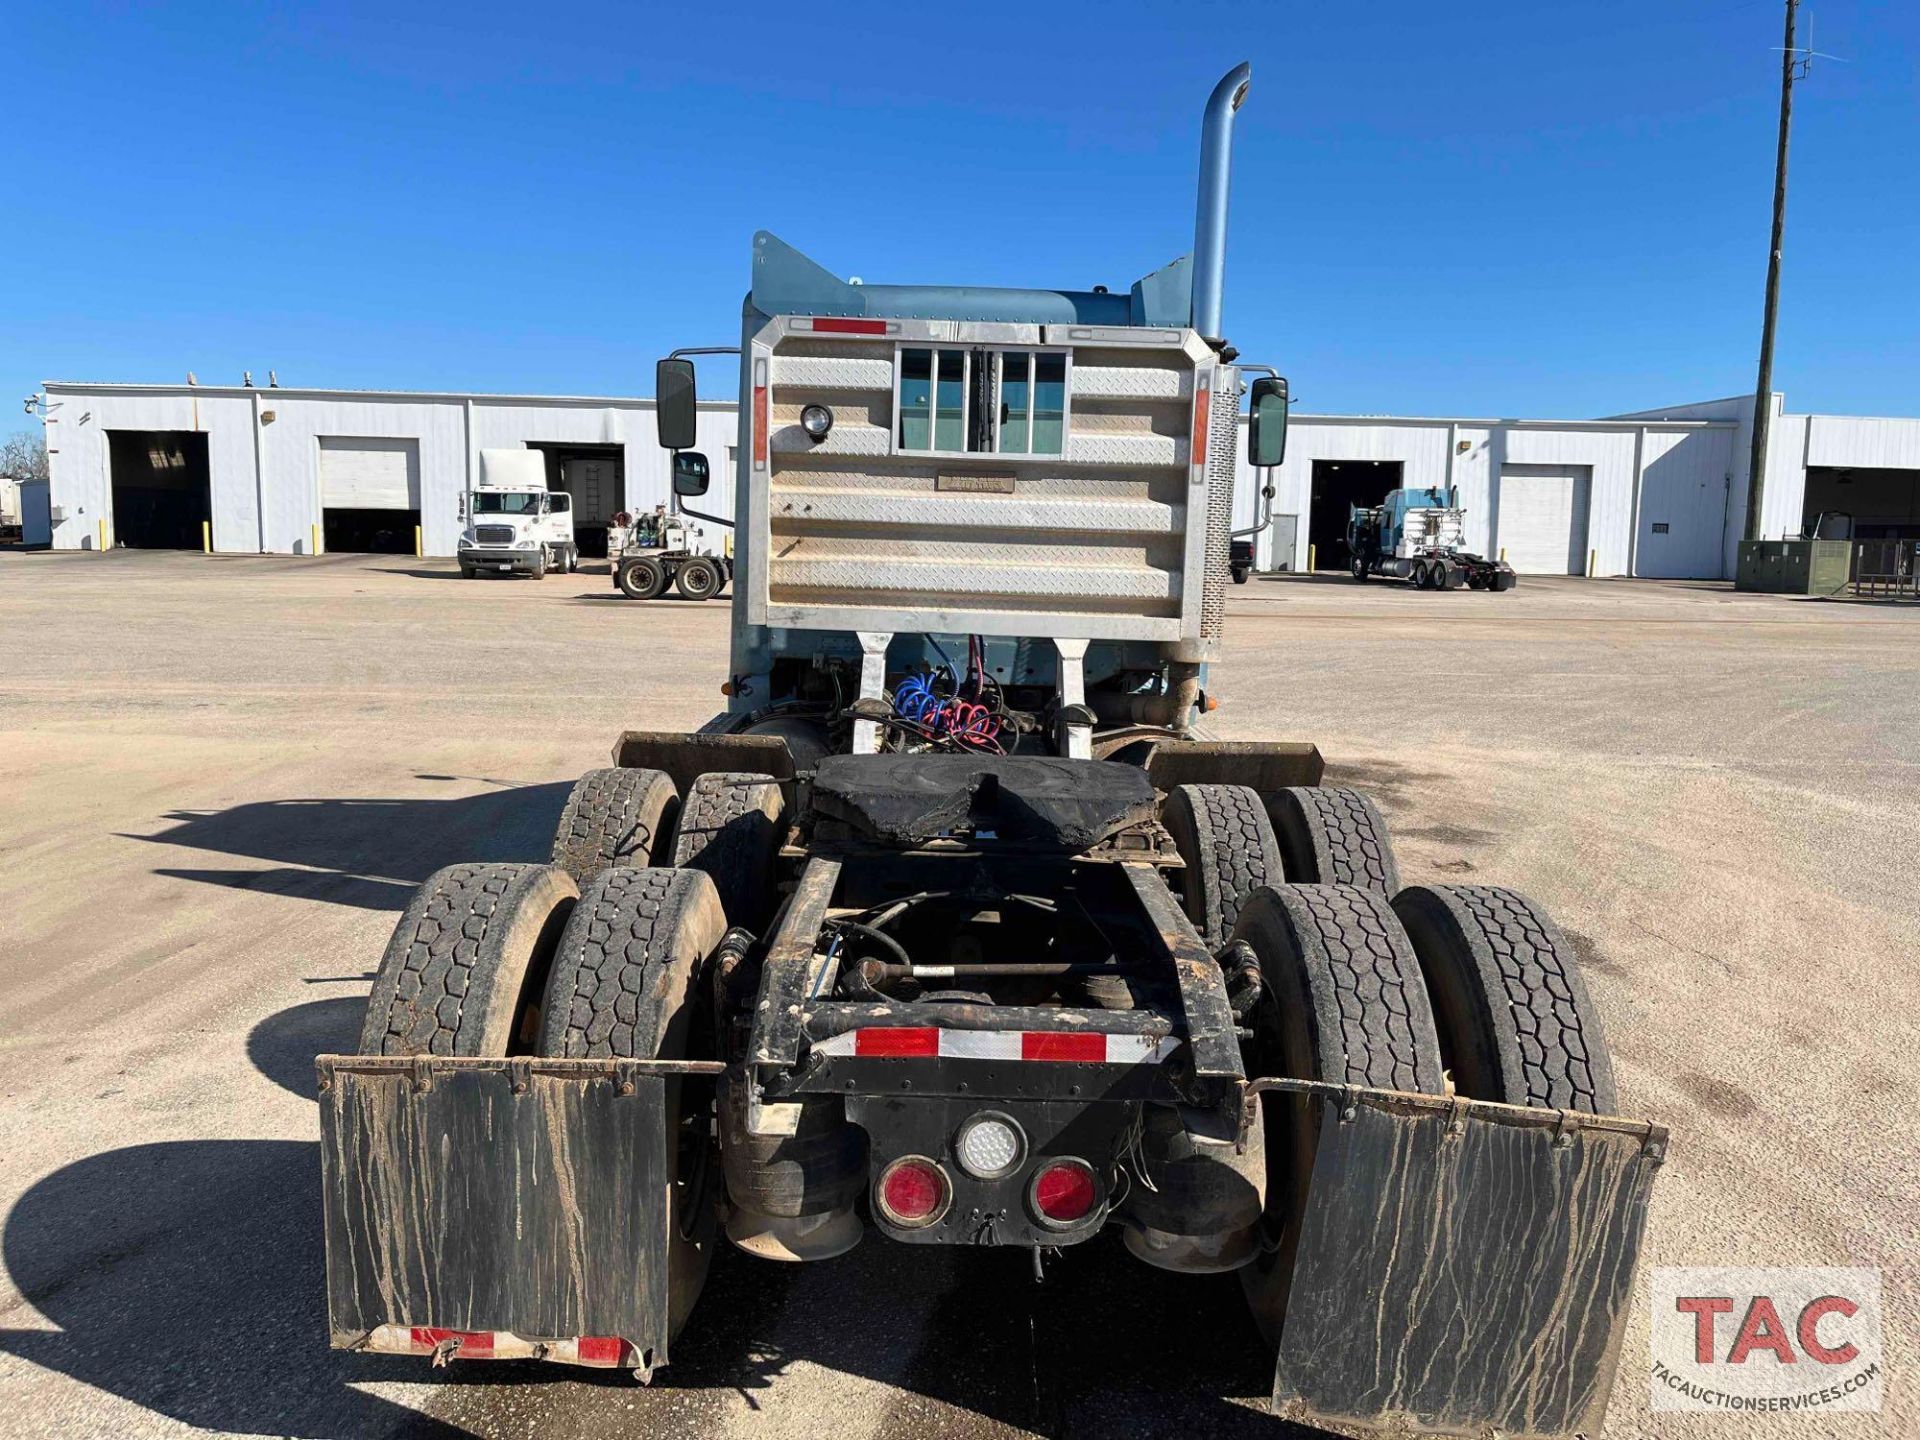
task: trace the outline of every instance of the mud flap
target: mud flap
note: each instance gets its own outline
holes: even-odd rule
[[[646,1374],[665,1361],[668,1335],[666,1090],[674,1074],[704,1067],[696,1063],[322,1056],[318,1061],[329,1336],[335,1348],[431,1351],[437,1358],[494,1354],[624,1365]]]
[[[1664,1128],[1623,1119],[1265,1080],[1254,1088],[1307,1091],[1320,1114],[1320,1132],[1277,1362],[1274,1397],[1277,1414],[1304,1423],[1333,1422],[1392,1431],[1515,1437],[1599,1432],[1628,1316],[1651,1184],[1667,1143]]]

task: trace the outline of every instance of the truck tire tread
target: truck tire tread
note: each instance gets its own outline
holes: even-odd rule
[[[705,871],[713,880],[729,923],[758,929],[771,901],[774,857],[786,829],[786,808],[781,784],[770,775],[745,772],[709,772],[698,776],[683,799],[672,855],[673,866]]]
[[[1339,787],[1294,787],[1267,794],[1267,808],[1289,878],[1298,883],[1357,885],[1390,897],[1401,889],[1399,871],[1384,819],[1370,798],[1359,790]]]
[[[590,770],[574,785],[557,826],[552,848],[552,862],[565,868],[581,885],[603,870],[617,866],[645,866],[651,864],[670,833],[679,808],[679,796],[671,778],[658,769],[610,767]]]
[[[609,869],[588,881],[558,944],[543,1006],[540,1054],[568,1058],[654,1059],[669,1021],[686,1000],[702,960],[717,946],[727,927],[711,877],[698,870],[663,869]]]
[[[486,1056],[504,1055],[525,1039],[516,1026],[545,980],[547,957],[578,893],[573,879],[559,867],[528,864],[463,864],[443,868],[423,883],[397,924],[376,973],[359,1042],[359,1054]]]
[[[1259,892],[1244,906],[1232,937],[1250,944],[1262,971],[1264,998],[1252,1015],[1252,1035],[1244,1053],[1249,1074],[1285,1074],[1294,1078],[1429,1094],[1444,1093],[1442,1051],[1418,960],[1387,899],[1369,888],[1325,884],[1280,886]],[[1271,1343],[1281,1335],[1319,1133],[1319,1109],[1299,1098],[1268,1092],[1261,1102],[1267,1173],[1266,1246],[1240,1276],[1256,1321]]]
[[[1599,1114],[1616,1113],[1615,1081],[1602,1027],[1569,943],[1541,908],[1517,892],[1503,887],[1435,885],[1411,887],[1397,894],[1393,903],[1421,960],[1457,1090],[1470,1098]]]
[[[1180,881],[1186,912],[1211,947],[1225,942],[1247,900],[1262,887],[1282,883],[1286,878],[1282,855],[1259,793],[1248,786],[1227,784],[1187,784],[1174,787],[1163,808],[1163,819],[1186,866]]]
[[[1437,1032],[1415,953],[1393,910],[1379,893],[1358,886],[1290,883],[1254,896],[1243,910],[1233,935],[1251,942],[1264,970],[1279,962],[1304,970],[1322,1074],[1302,1077],[1428,1094],[1440,1094],[1444,1085]]]

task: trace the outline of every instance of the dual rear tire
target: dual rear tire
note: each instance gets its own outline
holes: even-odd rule
[[[1178,887],[1187,913],[1209,945],[1217,947],[1229,937],[1244,905],[1260,889],[1285,883],[1356,885],[1390,898],[1400,887],[1399,873],[1383,817],[1362,791],[1335,787],[1293,787],[1263,793],[1245,785],[1191,784],[1173,787],[1162,809],[1162,819],[1184,863]]]
[[[601,871],[618,866],[646,866],[663,857],[682,803],[671,778],[656,769],[610,767],[589,771],[573,786],[559,822],[552,848],[552,860],[583,884]]]
[[[714,1058],[716,1030],[705,967],[732,923],[760,925],[771,903],[773,864],[786,819],[781,788],[770,776],[746,774],[700,775],[682,802],[670,778],[657,770],[592,771],[574,787],[554,841],[555,863],[458,865],[440,870],[423,884],[396,927],[375,978],[360,1041],[361,1054],[649,1059]],[[666,1186],[658,1201],[667,1217],[667,1336],[677,1337],[704,1284],[716,1232],[713,1179],[717,1169],[713,1082],[703,1075],[669,1080],[660,1149],[668,1158]]]
[[[704,871],[713,879],[729,922],[757,929],[771,907],[774,859],[785,830],[786,811],[783,788],[771,775],[747,772],[710,772],[697,777],[683,800],[669,775],[646,768],[604,768],[588,772],[572,789],[556,831],[551,858],[582,885],[603,870],[665,864]]]
[[[655,598],[665,591],[669,582],[665,566],[659,560],[649,556],[621,559],[615,571],[616,586],[629,598],[643,600]]]
[[[426,880],[396,928],[376,976],[359,1047],[363,1054],[646,1059],[710,1058],[713,1027],[699,984],[703,968],[727,929],[712,878],[699,870],[612,868],[591,879],[583,889],[559,866],[495,864],[450,866]],[[659,1145],[668,1159],[665,1189],[668,1339],[677,1337],[704,1285],[717,1227],[708,1178],[714,1171],[713,1082],[702,1075],[669,1080]]]
[[[616,586],[629,598],[646,600],[656,598],[672,586],[684,598],[697,601],[709,600],[725,587],[726,575],[720,563],[708,557],[696,556],[681,560],[670,569],[665,562],[655,556],[638,556],[620,561],[615,572]]]
[[[1521,1106],[1609,1115],[1618,1105],[1601,1025],[1565,940],[1540,909],[1513,891],[1488,887],[1422,886],[1403,890],[1390,902],[1371,888],[1323,883],[1262,890],[1243,905],[1232,938],[1248,944],[1260,966],[1264,994],[1243,1052],[1248,1075],[1273,1074],[1361,1087],[1464,1097]],[[1268,1091],[1261,1098],[1268,1171],[1261,1251],[1241,1272],[1250,1307],[1268,1342],[1278,1343],[1319,1135],[1321,1107],[1299,1098]]]
[[[1242,1052],[1247,1073],[1584,1112],[1613,1113],[1618,1104],[1603,1034],[1571,947],[1539,907],[1510,889],[1437,885],[1404,888],[1379,811],[1359,792],[1313,787],[1261,795],[1243,786],[1189,786],[1170,791],[1163,817],[1187,866],[1180,881],[1187,912],[1211,947],[1244,943],[1259,966],[1263,993]],[[1240,1271],[1254,1315],[1270,1341],[1278,1339],[1318,1137],[1318,1109],[1304,1100],[1271,1092],[1262,1096],[1267,1203],[1260,1254]]]

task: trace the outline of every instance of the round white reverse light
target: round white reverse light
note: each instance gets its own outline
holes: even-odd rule
[[[801,413],[801,425],[806,434],[815,441],[823,439],[831,430],[833,423],[833,414],[827,407],[815,404],[804,407]]]
[[[1024,1138],[1017,1124],[1008,1117],[986,1113],[971,1118],[961,1129],[956,1141],[956,1157],[960,1166],[967,1174],[980,1179],[999,1178],[1017,1168],[1024,1156]]]

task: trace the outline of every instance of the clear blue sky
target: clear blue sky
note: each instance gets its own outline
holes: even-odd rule
[[[1753,383],[1770,198],[1781,14],[1778,0],[1626,0],[1613,4],[1133,4],[819,4],[103,6],[20,5],[1,31],[14,196],[0,242],[0,383],[23,396],[45,379],[238,382],[244,367],[298,385],[586,394],[648,394],[652,359],[674,345],[733,342],[754,229],[768,227],[837,272],[879,281],[1119,288],[1190,248],[1199,112],[1213,80],[1243,57],[1255,67],[1237,138],[1226,316],[1241,349],[1288,371],[1305,410],[1414,414],[1594,415],[1744,391]],[[1795,409],[1920,415],[1920,7],[1904,0],[1811,0],[1818,44],[1849,63],[1822,62],[1799,90],[1777,384]]]

